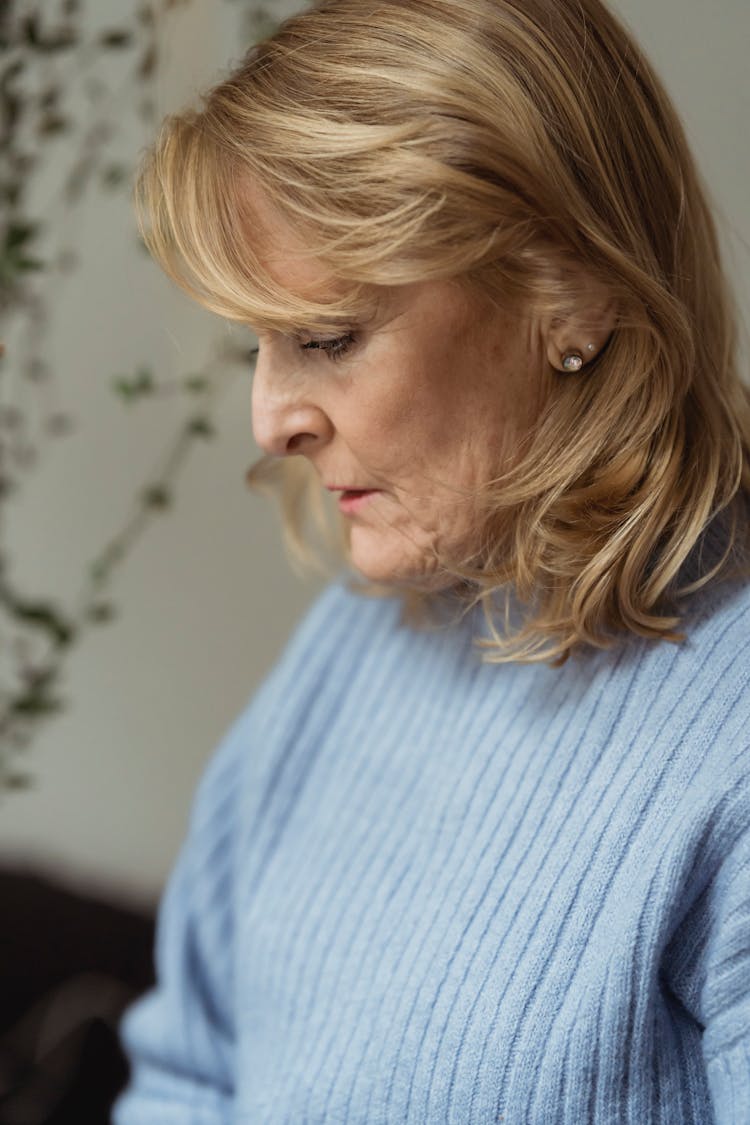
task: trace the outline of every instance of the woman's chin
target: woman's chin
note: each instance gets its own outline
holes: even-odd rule
[[[370,529],[354,528],[351,533],[349,543],[349,559],[353,567],[364,579],[375,584],[397,588],[407,588],[423,592],[438,592],[451,586],[456,580],[439,569],[431,552],[420,553],[416,546],[411,544],[405,549],[400,535],[398,544],[387,541],[391,538],[380,529],[376,532]]]

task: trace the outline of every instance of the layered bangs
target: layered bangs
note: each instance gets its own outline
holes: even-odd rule
[[[169,277],[202,306],[226,319],[246,323],[256,331],[292,332],[301,329],[324,332],[335,326],[365,324],[374,316],[379,300],[378,285],[341,278],[331,267],[329,280],[315,296],[279,285],[268,266],[266,251],[273,246],[273,239],[248,202],[248,184],[255,186],[273,202],[274,190],[263,183],[255,169],[217,141],[205,127],[198,114],[192,113],[166,118],[156,144],[147,152],[136,178],[134,194],[139,230],[147,249]],[[307,250],[310,258],[317,256],[313,245]]]

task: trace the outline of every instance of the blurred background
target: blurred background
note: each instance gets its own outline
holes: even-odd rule
[[[3,319],[0,370],[0,875],[4,912],[0,952],[0,1125],[107,1121],[107,1101],[125,1075],[112,1031],[123,1007],[149,982],[154,909],[184,833],[193,790],[206,759],[270,666],[320,583],[296,576],[286,561],[275,511],[247,490],[243,475],[255,456],[250,423],[250,337],[196,308],[164,279],[138,245],[129,194],[133,168],[164,114],[184,106],[221,77],[250,43],[303,4],[297,0],[8,0],[0,6],[0,73]],[[727,262],[747,331],[750,302],[750,87],[746,58],[750,21],[748,1],[620,0],[615,6],[647,50],[676,102],[715,201]],[[100,1089],[81,1075],[100,1074]]]

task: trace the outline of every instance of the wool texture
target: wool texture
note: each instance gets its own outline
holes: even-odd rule
[[[611,651],[584,649],[561,666],[483,663],[473,638],[483,629],[479,613],[424,630],[403,624],[398,601],[351,593],[343,580],[330,586],[309,612],[280,661],[222,741],[200,782],[185,843],[161,905],[157,947],[158,985],[127,1012],[120,1031],[134,1070],[115,1108],[114,1125],[321,1125],[325,1123],[449,1123],[457,1125],[747,1125],[750,1121],[750,586],[742,581],[720,582],[692,598],[682,645],[629,637]]]

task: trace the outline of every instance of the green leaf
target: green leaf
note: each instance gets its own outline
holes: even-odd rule
[[[21,27],[23,36],[29,45],[36,46],[40,40],[39,21],[38,14],[34,13],[26,17],[22,22]]]
[[[7,227],[4,240],[4,245],[6,250],[14,250],[23,246],[36,236],[39,231],[39,224],[21,221],[23,222],[11,222]]]
[[[37,131],[40,136],[53,136],[69,131],[71,122],[62,115],[49,112],[42,116],[37,127]]]
[[[154,485],[148,487],[142,494],[143,501],[146,507],[157,509],[165,509],[170,507],[172,500],[169,492],[163,485]]]
[[[10,207],[16,206],[20,200],[23,187],[23,183],[19,180],[7,181],[0,184],[0,198]]]
[[[136,374],[134,385],[139,394],[145,394],[153,392],[155,384],[152,373],[148,368],[139,368]]]
[[[54,665],[46,668],[35,669],[31,668],[24,669],[23,673],[27,681],[27,686],[11,703],[11,713],[16,715],[35,716],[49,715],[57,712],[63,708],[64,701],[51,695],[51,690],[58,676],[58,670]]]
[[[197,416],[189,421],[186,427],[186,432],[193,436],[198,436],[206,438],[212,438],[215,434],[215,429],[205,417]]]
[[[52,603],[22,599],[7,587],[0,587],[0,600],[16,620],[41,629],[49,634],[58,646],[62,647],[70,644],[75,635],[75,629]]]
[[[50,53],[68,49],[78,44],[78,39],[73,28],[68,26],[60,28],[55,34],[46,35],[42,33],[38,14],[34,13],[25,17],[21,24],[21,32],[26,43],[31,47],[41,52]]]
[[[17,772],[0,774],[0,787],[10,790],[27,790],[31,788],[33,784],[33,777],[29,774]]]
[[[0,276],[4,285],[12,287],[16,280],[17,275],[27,272],[44,268],[44,263],[38,259],[31,256],[28,252],[29,245],[37,235],[40,228],[38,224],[22,221],[15,221],[8,224],[3,235],[0,250]]]
[[[107,49],[121,49],[130,46],[134,37],[131,32],[125,29],[111,29],[101,33],[99,37],[99,44]]]
[[[204,376],[198,375],[184,377],[184,386],[187,391],[195,394],[205,392],[209,386],[209,380]]]
[[[133,395],[130,378],[123,376],[116,376],[112,378],[112,388],[123,400],[128,401],[132,400]]]
[[[128,174],[128,170],[124,165],[112,164],[104,168],[101,173],[101,181],[103,186],[109,188],[116,188],[126,181]]]
[[[152,372],[146,368],[139,368],[134,376],[115,376],[112,380],[113,390],[121,396],[125,401],[130,402],[138,398],[152,393],[155,387],[155,383]]]
[[[15,269],[19,272],[29,272],[41,270],[45,268],[45,263],[39,259],[24,257],[19,257],[15,259]]]
[[[10,707],[13,714],[20,715],[50,715],[58,712],[63,709],[64,703],[63,699],[56,698],[31,690],[15,699]]]
[[[0,73],[0,86],[5,86],[9,84],[22,73],[26,66],[27,60],[22,56],[16,58],[6,67]]]

